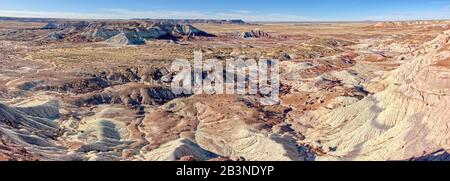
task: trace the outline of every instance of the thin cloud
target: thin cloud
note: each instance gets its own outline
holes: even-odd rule
[[[30,11],[26,11],[6,10],[0,10],[0,16],[9,17],[20,17],[41,18],[65,18],[82,19],[91,18],[95,19],[96,18],[101,19],[105,19],[109,18],[108,15],[104,14],[94,13],[80,13],[60,12],[50,12]]]
[[[397,20],[401,21],[408,20],[439,20],[450,19],[450,6],[446,6],[438,10],[432,10],[434,11],[429,10],[425,11],[419,11],[399,12],[389,13],[382,15],[372,16],[366,17],[366,20],[383,21],[388,21]]]
[[[253,11],[245,10],[234,10],[233,12],[241,14],[249,14],[253,13]]]

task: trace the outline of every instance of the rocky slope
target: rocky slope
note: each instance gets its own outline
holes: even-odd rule
[[[59,21],[55,22],[50,22],[41,29],[44,29],[54,31],[42,38],[41,41],[50,40],[59,40],[80,41],[84,40],[96,42],[103,41],[117,45],[135,45],[144,44],[145,40],[160,39],[177,39],[183,37],[208,36],[213,36],[188,24],[180,24],[168,22],[164,22],[128,21],[124,22],[118,21],[98,22],[76,21]]]
[[[407,56],[407,61],[397,69],[384,75],[382,79],[370,81],[368,85],[369,91],[374,93],[359,101],[346,107],[334,109],[330,112],[322,110],[311,112],[303,117],[294,119],[294,121],[312,126],[304,132],[308,142],[327,151],[327,155],[317,158],[323,160],[405,160],[420,157],[424,157],[437,151],[450,149],[449,125],[450,113],[448,109],[450,101],[450,70],[448,66],[438,66],[443,62],[447,62],[450,57],[450,31],[446,31],[433,40],[425,44]]]
[[[269,34],[259,29],[255,29],[247,32],[234,32],[234,35],[237,37],[245,39],[250,38],[269,38],[270,36]]]

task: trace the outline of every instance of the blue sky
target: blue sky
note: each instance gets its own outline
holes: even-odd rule
[[[0,16],[29,17],[72,18],[118,19],[141,18],[175,18],[192,19],[196,18],[205,19],[243,19],[247,21],[352,21],[375,20],[402,20],[425,19],[450,19],[450,0],[0,0]]]

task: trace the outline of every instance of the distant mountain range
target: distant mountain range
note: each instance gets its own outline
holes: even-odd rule
[[[222,24],[247,24],[245,21],[241,20],[222,20],[204,19],[131,19],[134,20],[142,20],[156,22],[168,22],[180,24],[186,24],[199,23],[203,23]]]
[[[148,18],[142,19],[143,18],[139,19],[132,19],[130,20],[135,20],[150,21],[158,23],[161,22],[167,22],[179,24],[184,24],[201,23],[222,24],[249,24],[242,20],[224,20],[204,19],[152,19]],[[67,19],[46,18],[34,18],[4,17],[0,17],[0,21],[11,21],[32,22],[47,22],[65,20],[69,20]],[[118,21],[115,19],[111,19],[111,21],[114,20]],[[104,21],[109,21],[107,20],[101,20]]]

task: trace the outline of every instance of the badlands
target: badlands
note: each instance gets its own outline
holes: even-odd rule
[[[444,21],[389,22],[369,23],[271,23],[251,24],[240,21],[208,21],[140,20],[118,21],[40,20],[2,19],[0,23],[0,160],[71,160],[94,161],[114,160],[151,161],[182,160],[244,161],[395,160],[433,161],[450,159],[450,22]],[[202,51],[204,58],[215,58],[222,61],[235,57],[278,59],[280,63],[280,101],[273,105],[264,105],[257,100],[263,95],[205,95],[174,95],[170,86],[176,72],[170,71],[171,62],[179,58],[193,60],[195,50]]]

